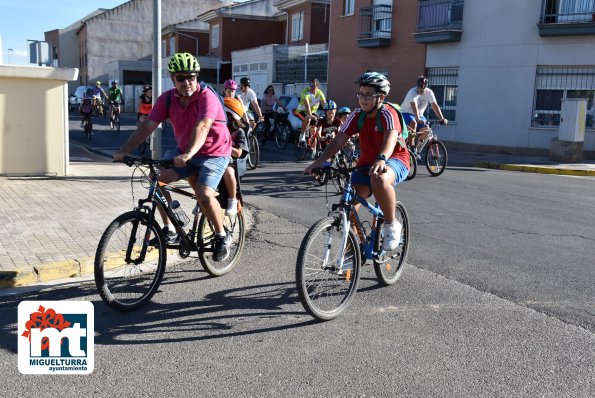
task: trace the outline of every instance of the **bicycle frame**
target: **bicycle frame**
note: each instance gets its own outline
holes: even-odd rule
[[[339,261],[339,274],[346,270],[344,264],[344,257],[348,236],[349,229],[353,227],[360,241],[360,245],[363,249],[362,253],[365,259],[370,260],[376,258],[383,253],[374,251],[374,245],[379,234],[379,229],[384,221],[384,215],[378,204],[373,205],[355,192],[351,180],[351,172],[357,169],[356,167],[341,170],[337,169],[334,171],[346,175],[346,184],[339,204],[333,205],[332,211],[339,209],[343,233],[338,255]],[[373,218],[370,234],[367,234],[354,204],[356,201],[362,205],[372,214]],[[324,250],[324,266],[326,267],[330,250],[332,238],[329,233]],[[333,169],[329,167],[324,169]]]

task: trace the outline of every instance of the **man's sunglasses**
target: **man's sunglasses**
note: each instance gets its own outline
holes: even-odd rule
[[[175,75],[174,77],[177,82],[181,83],[187,80],[191,82],[196,80],[197,75],[195,74],[191,74],[193,75]]]

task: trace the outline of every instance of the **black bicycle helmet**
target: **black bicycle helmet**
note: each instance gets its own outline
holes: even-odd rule
[[[185,73],[198,73],[200,70],[200,66],[196,58],[191,54],[187,52],[182,53],[177,53],[173,55],[169,62],[168,67],[168,71],[173,74],[182,72]]]
[[[425,88],[428,84],[428,80],[425,76],[421,75],[423,76],[419,76],[417,80],[417,87],[421,88]]]
[[[384,75],[377,72],[366,72],[362,74],[356,83],[360,85],[375,87],[376,91],[386,95],[388,95],[390,88],[390,83]]]
[[[242,85],[249,86],[251,85],[251,80],[247,77],[242,77],[240,80],[240,84]]]

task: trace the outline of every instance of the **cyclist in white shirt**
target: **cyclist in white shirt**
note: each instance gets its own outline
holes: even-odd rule
[[[437,103],[433,91],[427,87],[428,83],[428,79],[424,76],[419,76],[417,80],[417,86],[408,91],[401,105],[401,109],[404,117],[407,124],[412,130],[417,132],[418,139],[416,149],[420,149],[419,148],[430,131],[427,125],[427,119],[423,116],[429,103],[434,112],[438,117],[441,124],[447,124],[448,120],[444,118],[441,109]],[[411,137],[411,144],[415,145],[414,137]]]
[[[237,98],[241,101],[244,106],[245,111],[250,115],[249,110],[251,104],[252,108],[258,118],[258,122],[264,121],[263,115],[259,105],[258,104],[256,93],[250,88],[251,80],[247,77],[242,77],[240,80],[240,91],[237,95]],[[250,120],[251,127],[254,128],[256,123],[252,120]]]

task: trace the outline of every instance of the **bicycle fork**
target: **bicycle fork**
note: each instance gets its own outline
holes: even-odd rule
[[[337,275],[343,275],[345,271],[350,272],[353,268],[353,266],[346,265],[344,255],[345,257],[346,246],[348,238],[350,225],[349,220],[345,211],[340,212],[341,217],[340,222],[341,232],[342,230],[337,262],[338,260],[337,268],[338,270]],[[332,241],[332,235],[329,233],[327,236],[325,244],[323,265],[326,267],[328,263]]]

